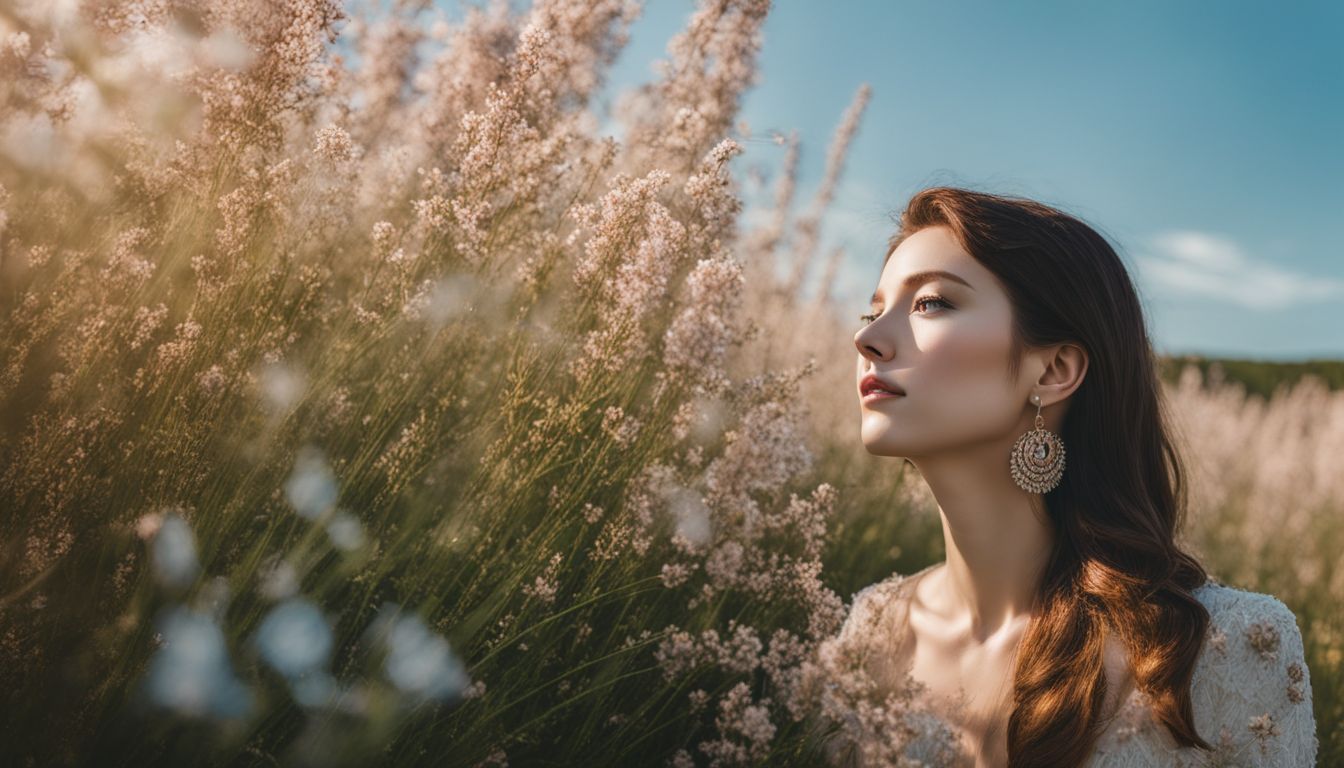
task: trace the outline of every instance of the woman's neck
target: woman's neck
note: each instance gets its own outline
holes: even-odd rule
[[[1054,533],[1048,523],[1040,496],[1023,491],[1012,482],[1004,452],[988,449],[983,457],[960,456],[957,461],[915,462],[938,502],[945,542],[946,566],[938,575],[936,610],[954,626],[964,626],[968,638],[983,643],[1002,631],[1018,628],[1030,618],[1040,581],[1054,545]]]

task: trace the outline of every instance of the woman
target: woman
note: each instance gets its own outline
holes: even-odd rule
[[[938,500],[947,560],[909,576],[896,574],[856,593],[843,630],[823,643],[818,657],[826,684],[818,697],[835,726],[826,746],[833,762],[898,765],[903,760],[985,766],[1314,765],[1317,747],[1310,683],[1295,615],[1275,597],[1218,584],[1174,539],[1185,503],[1184,474],[1163,414],[1160,386],[1139,300],[1120,258],[1092,227],[1037,202],[950,188],[931,188],[913,197],[890,244],[869,314],[856,334],[862,441],[874,455],[901,457],[916,467]]]

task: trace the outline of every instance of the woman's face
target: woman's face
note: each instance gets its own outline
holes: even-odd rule
[[[868,321],[854,336],[858,351],[856,385],[869,373],[904,390],[905,395],[875,399],[860,397],[861,437],[870,454],[915,459],[968,447],[997,445],[1006,438],[1011,442],[1028,406],[1034,380],[1042,372],[1025,360],[1017,383],[1006,380],[1012,318],[1010,301],[995,276],[961,248],[947,227],[925,227],[906,238],[889,258],[880,277]],[[947,276],[926,274],[936,270],[951,273]]]

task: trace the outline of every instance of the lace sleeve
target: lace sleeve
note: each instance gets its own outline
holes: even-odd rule
[[[1295,615],[1282,601],[1270,595],[1231,589],[1234,598],[1219,610],[1208,641],[1208,652],[1214,655],[1195,708],[1204,707],[1212,716],[1207,726],[1201,723],[1200,733],[1217,748],[1211,765],[1226,764],[1301,768],[1315,765],[1318,747],[1309,671],[1305,661],[1302,637]]]
[[[1213,747],[1212,751],[1178,745],[1167,729],[1151,716],[1151,701],[1142,693],[1134,691],[1110,730],[1101,738],[1094,756],[1086,763],[1087,768],[1137,768],[1141,766],[1178,765],[1193,768],[1309,768],[1315,764],[1318,749],[1311,684],[1296,616],[1277,597],[1210,582],[1194,592],[1209,611],[1211,623],[1192,677],[1191,697],[1196,730]]]

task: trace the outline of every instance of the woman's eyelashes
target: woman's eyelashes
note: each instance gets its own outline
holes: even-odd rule
[[[946,308],[951,308],[951,304],[946,301],[943,297],[935,295],[928,295],[916,299],[913,304],[917,308],[923,308],[930,304],[938,304],[942,305]],[[874,321],[879,317],[881,313],[860,315],[860,320],[866,325]],[[921,312],[918,314],[929,314],[926,312]]]

